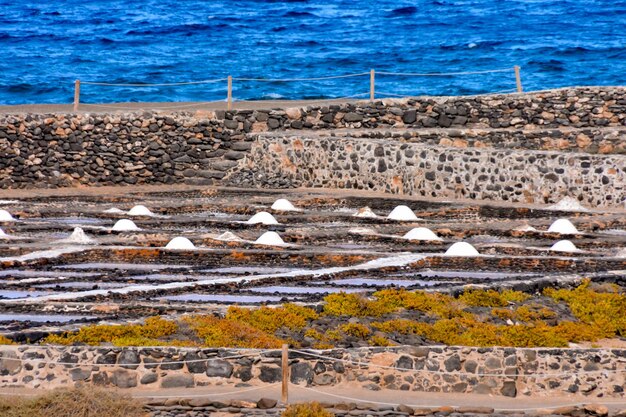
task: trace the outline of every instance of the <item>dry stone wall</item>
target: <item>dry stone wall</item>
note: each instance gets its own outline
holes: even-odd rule
[[[0,116],[0,188],[186,183],[198,185],[221,183],[250,151],[255,135],[264,132],[281,135],[286,131],[306,133],[347,129],[354,135],[364,136],[373,141],[386,140],[400,143],[403,151],[407,142],[433,146],[438,149],[423,149],[429,155],[439,150],[453,161],[437,161],[444,173],[457,172],[462,164],[450,148],[472,148],[526,151],[556,151],[569,168],[563,172],[542,172],[534,181],[546,179],[544,192],[549,198],[572,187],[594,194],[593,200],[602,199],[597,194],[614,185],[619,188],[600,204],[615,204],[619,199],[623,161],[626,150],[626,88],[599,87],[556,90],[529,94],[468,97],[424,97],[412,99],[349,103],[286,109],[184,112],[163,114],[154,112],[54,114],[17,114]],[[475,178],[455,180],[455,192],[478,198],[482,195],[518,201],[528,184],[519,185],[515,178],[500,180],[500,167],[489,161],[508,155],[516,164],[527,163],[534,170],[553,169],[540,162],[536,164],[532,154],[490,153],[483,150],[466,155],[470,163],[490,164],[490,170],[483,182],[495,175],[498,181],[490,187],[506,189],[476,190]],[[405,178],[415,166],[396,172],[396,182],[375,188],[380,191],[429,193],[452,186],[437,184],[432,191],[420,177]],[[284,180],[263,182],[263,178],[272,178],[275,172],[261,173],[256,182],[263,186],[293,187],[302,183]],[[378,160],[377,165],[360,167],[358,171],[383,170],[388,173],[375,181],[381,182],[400,161],[385,161],[386,170]],[[314,181],[339,186],[357,171],[353,168],[350,174],[340,173],[339,179]],[[235,176],[229,184],[251,186],[248,178]],[[585,184],[579,184],[579,177],[568,177],[572,169],[574,175],[586,175]],[[546,154],[536,155],[537,160],[553,158]],[[367,164],[368,160],[358,156],[356,163]],[[414,157],[406,156],[401,161],[409,161]],[[337,160],[339,167],[348,161]],[[603,155],[605,159],[596,158],[592,155]],[[570,158],[577,158],[570,167]]]
[[[603,350],[484,348],[430,346],[345,349],[309,352],[290,351],[290,382],[306,386],[324,386],[345,385],[375,391],[386,389],[408,391],[473,393],[507,396],[544,396],[566,394],[578,394],[594,397],[625,397],[626,350]],[[135,348],[27,346],[3,346],[0,350],[0,385],[6,387],[26,387],[47,389],[75,384],[90,384],[123,388],[165,388],[225,385],[242,388],[281,381],[281,351],[172,348]]]
[[[597,155],[549,151],[535,151],[486,148],[463,148],[434,146],[395,140],[325,137],[287,136],[266,135],[258,137],[250,154],[243,160],[236,173],[231,175],[230,181],[237,184],[245,183],[271,187],[289,186],[358,189],[441,198],[463,198],[530,203],[553,203],[566,196],[576,198],[590,207],[622,205],[626,197],[626,155]]]

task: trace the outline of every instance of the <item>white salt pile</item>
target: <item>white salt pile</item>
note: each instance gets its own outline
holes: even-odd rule
[[[414,221],[419,220],[413,211],[408,207],[404,205],[400,205],[396,207],[391,211],[387,218],[391,220],[402,221]]]
[[[8,236],[0,227],[0,238],[4,238],[8,237]]]
[[[126,219],[122,219],[118,221],[117,221],[111,230],[116,231],[135,231],[140,230],[133,221]]]
[[[174,237],[165,247],[165,249],[178,250],[191,250],[195,249],[195,245],[188,239],[184,237]]]
[[[353,214],[353,217],[366,218],[378,218],[378,214],[377,216],[370,208],[366,206],[367,207],[360,208],[357,212]]]
[[[452,245],[444,254],[446,256],[452,256],[465,257],[478,256],[479,252],[470,244],[465,242],[457,242]]]
[[[278,211],[298,211],[298,210],[289,200],[285,199],[279,199],[275,201],[271,207],[271,209]]]
[[[580,212],[587,212],[590,210],[580,204],[577,200],[573,198],[568,196],[569,197],[565,197],[555,204],[547,207],[548,209],[553,210],[561,211]]]
[[[580,233],[574,225],[567,219],[559,219],[552,223],[548,230],[549,233],[570,234],[578,234]]]
[[[527,224],[518,227],[514,229],[514,231],[525,232],[536,232],[537,230],[537,229]]]
[[[281,237],[277,233],[272,231],[268,231],[259,237],[255,242],[256,244],[265,245],[276,246],[280,246],[285,244]]]
[[[15,220],[11,214],[7,211],[3,209],[0,209],[0,222],[6,222],[15,221]]]
[[[257,213],[249,219],[246,223],[249,224],[255,224],[274,225],[278,224],[277,220],[270,213],[263,211],[258,213]]]
[[[215,239],[223,241],[242,241],[242,239],[235,234],[229,231],[226,231],[220,235],[215,238]]]
[[[414,228],[408,232],[403,236],[404,239],[422,241],[441,241],[442,239],[429,229],[422,227],[417,227],[419,228]]]
[[[117,214],[125,213],[124,212],[124,211],[118,208],[114,207],[109,209],[108,209],[104,211],[104,213]]]
[[[129,210],[128,214],[132,216],[154,216],[154,214],[146,207],[142,205],[137,205],[135,206]]]
[[[94,239],[86,235],[83,229],[77,226],[70,235],[66,238],[61,241],[65,243],[82,244],[91,244],[96,243]]]
[[[579,252],[579,250],[571,241],[567,240],[561,240],[557,242],[550,248],[551,251],[562,252]]]

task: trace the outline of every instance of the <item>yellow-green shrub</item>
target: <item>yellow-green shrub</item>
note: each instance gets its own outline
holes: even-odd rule
[[[281,415],[281,417],[333,417],[336,415],[331,412],[323,408],[320,404],[316,402],[310,403],[304,403],[289,405],[285,411]]]
[[[460,301],[470,306],[485,307],[502,307],[506,306],[511,302],[522,302],[531,297],[529,295],[519,291],[507,290],[500,292],[493,290],[467,289],[459,297]]]
[[[283,341],[246,323],[234,320],[224,319],[211,316],[191,316],[183,319],[204,343],[208,347],[228,347],[251,348],[279,348],[283,343]]]
[[[12,345],[16,343],[12,341],[12,340],[2,335],[0,335],[0,345]]]
[[[341,331],[348,335],[362,339],[364,339],[369,336],[371,332],[369,328],[363,324],[355,323],[346,323],[348,324],[341,325],[340,328]]]
[[[463,306],[460,302],[450,295],[438,293],[428,293],[421,291],[410,292],[403,289],[386,289],[374,293],[374,296],[382,303],[386,305],[393,306],[395,310],[402,308],[412,310],[420,311],[434,316],[447,318],[461,316],[468,314],[462,310]]]
[[[368,341],[371,346],[375,346],[382,347],[392,346],[393,344],[390,340],[384,337],[378,335],[374,335]]]
[[[287,328],[293,330],[300,330],[307,326],[308,321],[317,319],[318,315],[313,309],[292,304],[285,304],[281,307],[272,308],[265,306],[254,309],[243,308],[234,306],[229,307],[226,315],[226,319],[240,321],[265,332],[272,333],[281,328]]]
[[[376,300],[370,300],[361,295],[352,293],[337,293],[328,295],[324,299],[324,314],[332,316],[345,316],[343,315],[358,317],[378,317],[395,311],[398,307]]]

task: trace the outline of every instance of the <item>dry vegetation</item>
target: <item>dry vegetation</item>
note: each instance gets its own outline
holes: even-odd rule
[[[263,307],[253,309],[230,307],[225,317],[205,316],[188,316],[176,322],[158,317],[149,318],[143,325],[102,326],[87,326],[76,332],[50,336],[44,342],[53,344],[90,344],[112,343],[117,346],[171,345],[190,346],[256,348],[275,348],[286,342],[297,347],[306,339],[313,341],[312,346],[319,349],[345,345],[346,340],[356,340],[374,346],[390,346],[402,336],[417,335],[429,341],[451,345],[537,347],[563,347],[572,342],[594,342],[600,339],[626,336],[626,297],[616,285],[601,292],[591,289],[588,280],[575,289],[546,289],[541,297],[534,297],[518,291],[468,290],[456,298],[446,294],[392,289],[377,291],[370,299],[356,294],[337,293],[326,296],[321,315],[311,308],[290,304],[275,308]],[[566,310],[569,319],[564,319],[546,304]]]
[[[54,390],[40,396],[31,398],[15,397],[0,397],[0,416],[7,417],[138,417],[147,417],[147,413],[143,411],[141,403],[127,396],[118,394],[114,392],[92,387],[65,389]]]

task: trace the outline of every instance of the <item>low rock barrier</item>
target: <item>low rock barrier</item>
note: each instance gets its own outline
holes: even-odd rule
[[[560,394],[580,394],[591,397],[625,397],[626,349],[533,349],[450,347],[444,346],[340,349],[325,351],[289,350],[290,383],[308,387],[348,384],[373,391],[388,389],[406,391],[471,393],[507,396],[546,396]],[[187,388],[218,385],[242,388],[282,382],[281,354],[279,350],[260,351],[256,350],[202,349],[165,347],[142,348],[31,346],[3,346],[0,350],[0,385],[6,387],[22,387],[47,389],[75,384],[90,384],[123,388]]]

